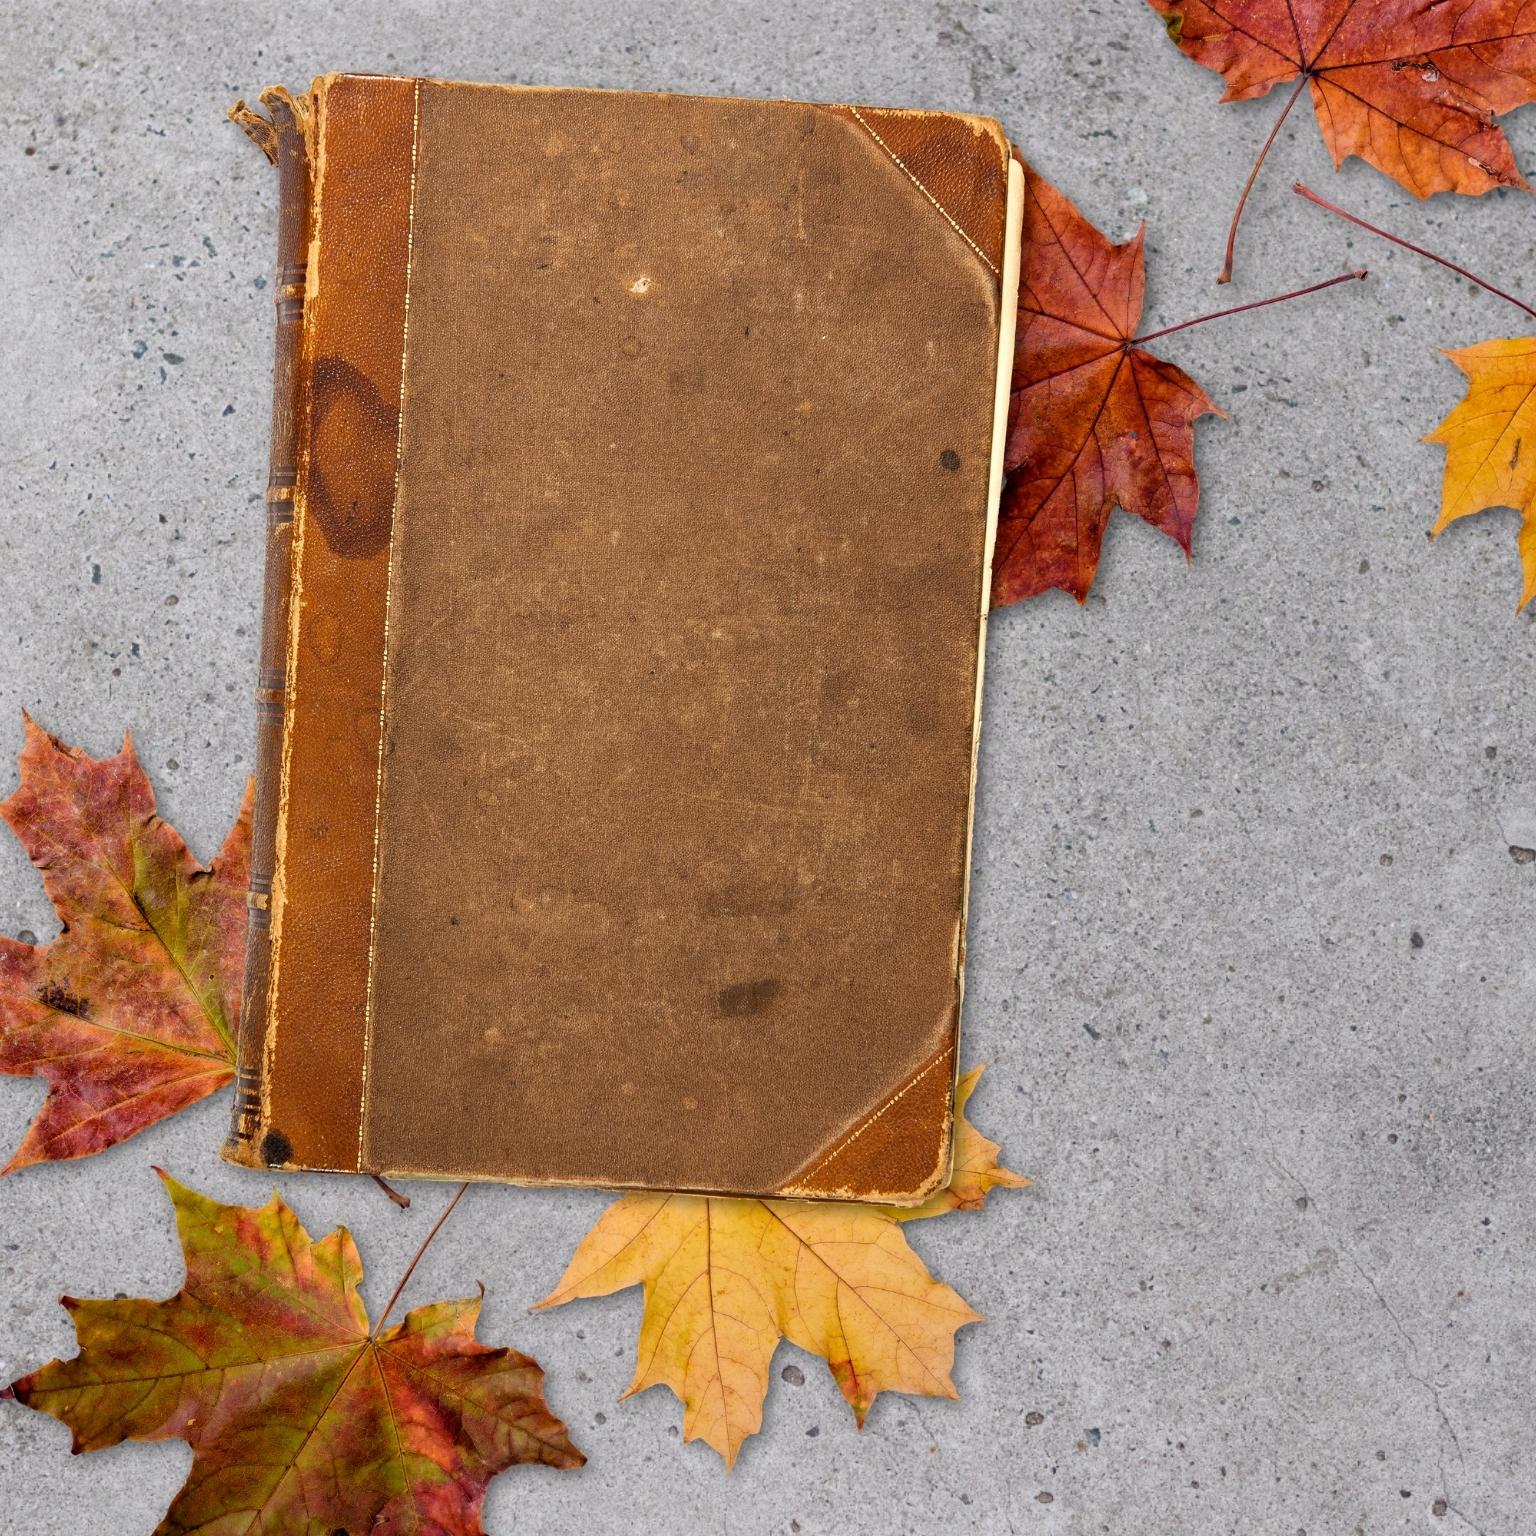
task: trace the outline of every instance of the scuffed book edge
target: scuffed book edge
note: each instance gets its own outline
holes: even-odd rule
[[[1009,411],[1013,353],[1016,336],[1024,193],[1024,172],[1004,139],[1003,148],[1007,166],[1007,195],[1000,281],[999,346],[996,376],[985,548],[981,586],[964,872],[955,944],[955,1017],[949,1041],[826,1147],[813,1156],[786,1182],[780,1193],[788,1197],[840,1198],[868,1203],[915,1206],[949,1182],[953,1156],[954,1093],[957,1080],[976,787],[993,560],[1004,476],[1004,453]],[[930,1123],[935,1114],[931,1102],[938,1084],[943,1083],[942,1129],[932,1169],[916,1192],[856,1186],[850,1175],[855,1164],[880,1164],[896,1152],[894,1144],[910,1134],[911,1120]]]
[[[286,1163],[291,1152],[270,1130],[270,1072],[273,1041],[268,1000],[274,941],[272,925],[287,705],[299,443],[304,387],[303,340],[312,218],[314,102],[275,85],[260,93],[265,116],[238,100],[227,115],[279,170],[279,211],[275,286],[276,332],[272,422],[266,497],[267,542],[257,690],[257,797],[253,838],[246,968],[237,1051],[236,1095],[230,1131],[222,1152],[227,1161],[261,1169]]]

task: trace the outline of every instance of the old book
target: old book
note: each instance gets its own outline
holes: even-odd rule
[[[249,1165],[911,1203],[947,1178],[985,620],[1017,287],[1021,178],[996,123],[957,114],[339,75],[232,114],[280,167],[277,339],[249,962],[230,1159]]]

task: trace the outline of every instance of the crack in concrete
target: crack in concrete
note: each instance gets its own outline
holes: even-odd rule
[[[1343,1239],[1322,1205],[1303,1180],[1285,1165],[1277,1154],[1266,1108],[1255,1090],[1249,1089],[1258,1114],[1266,1143],[1265,1159],[1274,1171],[1299,1190],[1331,1239],[1337,1252],[1367,1285],[1379,1306],[1387,1315],[1405,1347],[1404,1373],[1429,1395],[1441,1428],[1449,1438],[1463,1471],[1466,1465],[1459,1434],[1444,1406],[1439,1388],[1418,1369],[1420,1349],[1376,1280]],[[1445,1500],[1447,1513],[1452,1514],[1478,1536],[1487,1536],[1481,1527],[1455,1504],[1446,1470],[1443,1436],[1437,1431],[1437,1472],[1441,1495]]]

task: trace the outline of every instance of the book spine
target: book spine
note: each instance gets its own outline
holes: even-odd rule
[[[269,473],[265,497],[266,539],[264,590],[256,700],[257,731],[254,812],[246,966],[237,1052],[236,1098],[225,1158],[263,1168],[275,1160],[264,1146],[268,987],[271,964],[271,902],[276,861],[281,774],[288,689],[287,662],[297,469],[305,400],[304,333],[306,278],[311,233],[313,180],[309,138],[310,107],[279,87],[260,96],[270,118],[237,104],[230,114],[275,164],[280,175],[275,298],[276,326]]]

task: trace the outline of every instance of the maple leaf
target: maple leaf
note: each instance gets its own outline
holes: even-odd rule
[[[1058,189],[1027,168],[1018,318],[1004,467],[1007,474],[993,560],[992,603],[1001,606],[1059,587],[1083,602],[1093,580],[1109,515],[1116,505],[1171,536],[1188,555],[1200,491],[1193,460],[1193,423],[1206,414],[1222,414],[1190,376],[1135,344],[1144,298],[1144,227],[1127,243],[1113,246]]]
[[[55,942],[37,947],[0,936],[0,1073],[42,1076],[50,1086],[47,1098],[6,1170],[99,1152],[214,1092],[231,1080],[244,960],[252,795],[249,784],[238,816],[214,865],[201,868],[177,832],[156,814],[153,791],[127,736],[118,755],[100,761],[58,741],[26,716],[20,787],[0,809],[42,877],[64,929]]]
[[[1476,195],[1499,186],[1525,187],[1507,139],[1492,117],[1536,100],[1536,9],[1526,0],[1150,0],[1180,50],[1227,80],[1224,102],[1255,98],[1294,78],[1298,82],[1253,169],[1234,218],[1222,280],[1230,277],[1236,226],[1255,176],[1303,86],[1310,86],[1314,111],[1336,168],[1352,155],[1362,158],[1421,199],[1443,190]]]
[[[949,1187],[912,1210],[843,1203],[721,1198],[672,1194],[627,1194],[610,1206],[579,1245],[557,1287],[537,1305],[547,1307],[643,1284],[644,1310],[635,1375],[624,1396],[664,1383],[684,1402],[684,1440],[703,1439],[732,1466],[745,1440],[760,1429],[772,1357],[783,1337],[826,1360],[860,1427],[881,1390],[955,1397],[951,1374],[955,1332],[980,1318],[954,1290],[933,1278],[903,1238],[901,1222],[981,1206],[990,1188],[1029,1183],[995,1162],[999,1148],[971,1128],[963,1112],[982,1068],[961,1079],[956,1102],[954,1171]]]
[[[155,1532],[157,1536],[223,1536],[236,1531],[364,1536],[481,1536],[480,1510],[489,1479],[518,1462],[573,1468],[584,1460],[544,1401],[539,1365],[515,1350],[485,1346],[474,1338],[480,1297],[420,1306],[389,1330],[371,1329],[359,1291],[363,1268],[345,1227],[315,1243],[277,1195],[259,1210],[219,1204],[163,1174],[187,1263],[184,1287],[168,1301],[62,1299],[74,1319],[81,1350],[73,1360],[55,1361],[11,1385],[16,1399],[69,1425],[76,1454],[130,1440],[186,1440],[195,1452],[188,1479]]]
[[[1518,607],[1523,608],[1536,594],[1536,337],[1492,340],[1445,353],[1469,378],[1467,395],[1425,440],[1447,446],[1440,515],[1432,532],[1437,534],[1455,520],[1492,507],[1509,506],[1523,514],[1517,542],[1523,567],[1523,585]]]

